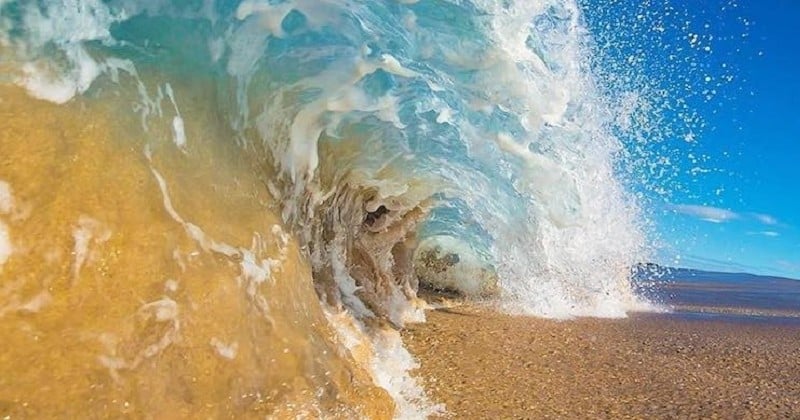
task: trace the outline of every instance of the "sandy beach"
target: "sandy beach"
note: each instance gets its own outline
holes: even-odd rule
[[[446,404],[449,418],[799,418],[800,411],[800,325],[680,319],[674,316],[641,314],[625,319],[583,319],[560,321],[505,315],[489,309],[471,306],[428,311],[428,323],[411,325],[402,333],[408,348],[419,359],[420,367],[416,372],[433,399]]]

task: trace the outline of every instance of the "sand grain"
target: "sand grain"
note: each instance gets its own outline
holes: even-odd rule
[[[800,327],[787,325],[684,320],[663,315],[642,315],[620,320],[583,319],[568,321],[556,321],[504,315],[490,310],[472,307],[459,307],[452,309],[429,311],[427,323],[414,325],[404,331],[405,343],[422,364],[418,372],[432,398],[446,404],[449,415],[458,418],[800,418]]]

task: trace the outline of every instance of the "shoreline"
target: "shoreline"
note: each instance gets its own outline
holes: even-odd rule
[[[583,318],[565,321],[506,315],[491,309],[475,306],[461,306],[427,311],[427,323],[410,325],[402,331],[404,342],[421,366],[411,374],[418,377],[433,401],[445,404],[449,418],[554,418],[689,417],[716,418],[787,417],[800,416],[800,326],[763,323],[744,323],[727,320],[697,320],[657,314],[635,314],[625,319],[605,319]]]

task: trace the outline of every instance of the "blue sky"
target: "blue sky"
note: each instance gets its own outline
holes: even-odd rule
[[[800,278],[800,114],[800,25],[795,21],[800,12],[800,0],[773,0],[765,2],[755,1],[738,4],[737,19],[745,19],[748,23],[745,31],[739,26],[712,25],[711,31],[719,39],[729,36],[727,41],[717,43],[711,61],[728,61],[735,69],[736,79],[727,86],[726,94],[697,106],[707,125],[696,137],[690,154],[704,157],[697,166],[710,172],[681,173],[677,181],[683,187],[662,204],[656,220],[661,242],[660,262],[696,268],[727,271],[743,271]],[[693,2],[691,7],[713,8],[724,1]],[[684,163],[692,159],[683,154]]]
[[[652,220],[658,263],[701,269],[785,276],[800,279],[800,68],[800,27],[796,20],[800,13],[800,0],[579,0],[598,48],[600,77],[611,82],[611,93],[633,88],[654,101],[655,114],[665,119],[633,127],[639,134],[627,133],[627,141],[637,144],[631,137],[640,136],[645,144],[635,157],[646,165],[655,164],[655,169],[639,166],[633,171],[633,187],[646,196],[645,207]]]

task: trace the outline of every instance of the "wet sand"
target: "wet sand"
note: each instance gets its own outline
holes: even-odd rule
[[[445,404],[450,418],[800,418],[800,325],[722,320],[689,320],[667,315],[637,315],[621,320],[584,319],[560,321],[504,315],[488,309],[462,306],[454,308],[428,311],[428,323],[409,326],[403,333],[405,343],[421,364],[417,372],[432,399]]]

